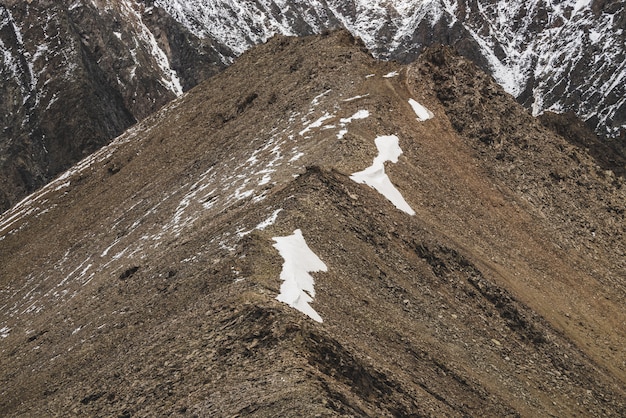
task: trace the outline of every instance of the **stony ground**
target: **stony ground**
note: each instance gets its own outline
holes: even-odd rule
[[[411,66],[377,62],[346,32],[296,39],[278,37],[244,54],[236,64],[167,106],[0,219],[0,414],[4,416],[520,416],[626,416],[625,199],[624,178],[602,165],[597,155],[544,127],[474,66],[445,49],[432,49]],[[278,300],[282,260],[271,238],[290,234],[300,228],[307,243],[329,269],[314,274],[316,296],[311,306],[323,317],[321,324]],[[371,187],[353,182],[348,176],[369,166],[376,155],[375,137],[394,134],[399,137],[403,155],[384,170],[417,214],[409,217]],[[432,119],[419,122],[408,101],[411,97],[435,113]],[[350,119],[366,109],[369,117]]]

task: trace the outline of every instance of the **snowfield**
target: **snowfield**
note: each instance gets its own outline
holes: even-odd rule
[[[314,278],[309,274],[310,272],[327,271],[327,267],[311,249],[307,245],[300,229],[296,229],[292,235],[281,237],[275,237],[272,239],[276,242],[273,246],[277,249],[284,260],[284,262],[280,277],[283,282],[280,289],[280,294],[275,298],[304,313],[317,322],[323,322],[321,316],[309,305],[315,296],[314,283]]]
[[[402,153],[399,143],[399,138],[393,134],[389,136],[381,136],[374,139],[379,153],[371,166],[360,172],[354,173],[349,178],[358,183],[366,184],[376,190],[390,201],[399,209],[413,216],[415,212],[405,200],[400,192],[395,187],[385,172],[384,162],[389,161],[393,163],[397,163],[399,157]]]

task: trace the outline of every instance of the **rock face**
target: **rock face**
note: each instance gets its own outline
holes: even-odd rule
[[[363,39],[367,47],[379,58],[412,62],[426,46],[439,43],[451,45],[486,71],[536,115],[546,110],[575,113],[602,137],[621,138],[626,130],[626,62],[624,25],[626,12],[623,2],[568,0],[556,3],[537,0],[515,4],[499,0],[464,2],[448,0],[339,1],[335,0],[307,1],[145,0],[75,0],[71,2],[11,1],[0,4],[0,72],[3,77],[0,130],[0,212],[23,197],[155,110],[224,67],[244,51],[278,33],[285,35],[308,35],[342,27]],[[623,139],[617,139],[617,148],[623,148]]]
[[[340,32],[303,38],[277,37],[243,54],[232,66],[173,101],[0,217],[0,416],[33,415],[142,416],[625,416],[626,332],[625,179],[602,168],[588,151],[546,128],[476,66],[445,48],[428,49],[411,65],[376,61],[350,33]],[[302,293],[322,322],[278,300],[288,255],[303,248],[277,250],[274,239],[298,232],[326,268],[315,266]],[[416,214],[411,216],[370,186],[353,181],[350,176],[386,158],[378,178],[386,176]],[[397,136],[402,153],[382,147],[377,138]],[[414,101],[420,104],[432,118],[418,117]]]
[[[0,47],[3,59],[0,71],[2,78],[0,109],[2,129],[0,133],[0,211],[4,210],[79,160],[104,145],[138,120],[142,119],[192,86],[223,68],[220,54],[213,49],[209,40],[199,40],[158,9],[139,3],[125,1],[107,2],[76,1],[72,2],[18,1],[0,5]]]
[[[191,31],[201,37],[213,37],[236,53],[240,53],[251,45],[266,40],[273,34],[302,35],[340,24],[364,40],[366,45],[377,57],[412,62],[425,47],[437,43],[451,45],[490,74],[523,104],[537,114],[545,110],[573,111],[601,134],[617,137],[626,126],[626,8],[621,0],[590,1],[568,0],[557,2],[535,0],[513,4],[503,0],[483,0],[471,1],[439,0],[345,1],[331,0],[307,2],[265,0],[233,3],[225,0],[156,0],[155,2]]]

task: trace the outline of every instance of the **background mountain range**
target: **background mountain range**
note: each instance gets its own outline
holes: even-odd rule
[[[533,1],[516,4],[491,0],[469,1],[336,1],[332,0],[300,1],[150,1],[128,0],[21,1],[7,0],[0,4],[0,75],[3,80],[0,97],[0,210],[4,210],[166,103],[231,64],[244,51],[276,34],[307,35],[344,27],[360,38],[376,58],[411,62],[426,46],[438,43],[451,45],[486,71],[535,115],[544,111],[573,112],[600,136],[614,140],[604,143],[623,156],[626,103],[625,5],[619,1]]]

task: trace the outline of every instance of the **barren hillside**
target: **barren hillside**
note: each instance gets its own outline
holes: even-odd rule
[[[457,416],[626,416],[626,271],[624,178],[602,166],[602,160],[545,128],[478,68],[445,48],[429,49],[412,65],[378,62],[346,31],[304,38],[277,37],[243,54],[231,67],[181,96],[0,217],[0,415],[7,416]]]

